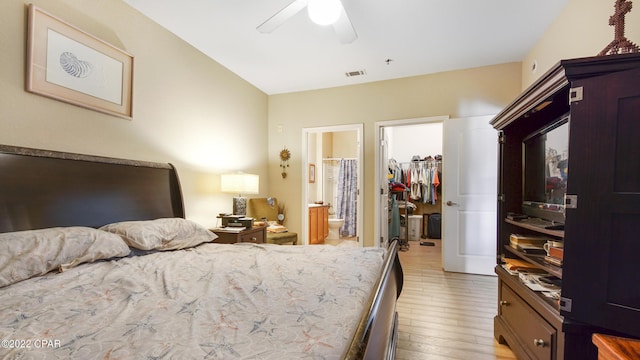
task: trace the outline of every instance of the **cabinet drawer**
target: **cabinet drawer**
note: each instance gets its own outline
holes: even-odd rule
[[[265,243],[264,242],[264,237],[263,233],[265,233],[261,230],[259,231],[253,231],[243,234],[241,234],[239,238],[239,242]]]
[[[507,285],[501,282],[500,315],[513,329],[524,346],[538,359],[552,359],[552,356],[555,352],[556,330],[543,318],[539,315]]]

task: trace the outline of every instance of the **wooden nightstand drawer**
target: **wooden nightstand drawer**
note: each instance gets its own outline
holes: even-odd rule
[[[245,231],[239,234],[239,242],[265,243],[265,231],[264,227],[262,227],[258,229],[253,229]]]
[[[266,226],[255,226],[255,227],[238,232],[232,231],[226,231],[222,229],[211,230],[219,237],[214,242],[218,243],[222,243],[231,244],[241,242],[265,243],[266,235]]]
[[[501,292],[502,296],[499,300],[500,310],[500,315],[514,330],[522,344],[527,347],[530,352],[534,354],[536,359],[551,359],[552,355],[555,351],[555,343],[556,333],[555,329],[523,300],[508,286],[501,281]]]

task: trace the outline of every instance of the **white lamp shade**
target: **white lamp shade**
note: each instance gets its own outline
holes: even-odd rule
[[[339,0],[310,0],[307,6],[308,13],[311,20],[315,23],[319,25],[330,25],[336,22],[340,16],[341,10],[341,4]]]
[[[232,174],[221,174],[221,192],[240,194],[259,194],[259,175],[240,173],[234,173]]]

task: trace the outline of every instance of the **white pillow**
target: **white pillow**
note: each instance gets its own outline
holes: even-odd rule
[[[142,250],[172,250],[188,248],[198,245],[205,242],[210,242],[216,239],[217,235],[207,229],[196,223],[182,218],[161,218],[161,219],[141,221],[127,221],[105,225],[99,229],[110,232],[121,236],[128,245],[134,248]]]
[[[33,277],[45,274],[55,269],[62,271],[82,263],[128,255],[130,250],[126,243],[119,237],[113,234],[87,227],[59,227],[53,228],[13,232],[0,234],[0,287]]]

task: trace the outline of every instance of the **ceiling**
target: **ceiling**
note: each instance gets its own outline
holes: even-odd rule
[[[255,28],[288,4],[293,0],[124,0],[124,1],[267,94],[276,94],[356,84],[518,61],[522,60],[566,5],[567,0],[341,0],[359,38],[349,44],[341,44],[331,26],[319,26],[310,21],[305,8],[270,34],[259,33]],[[347,77],[346,72],[364,71],[364,75]]]

